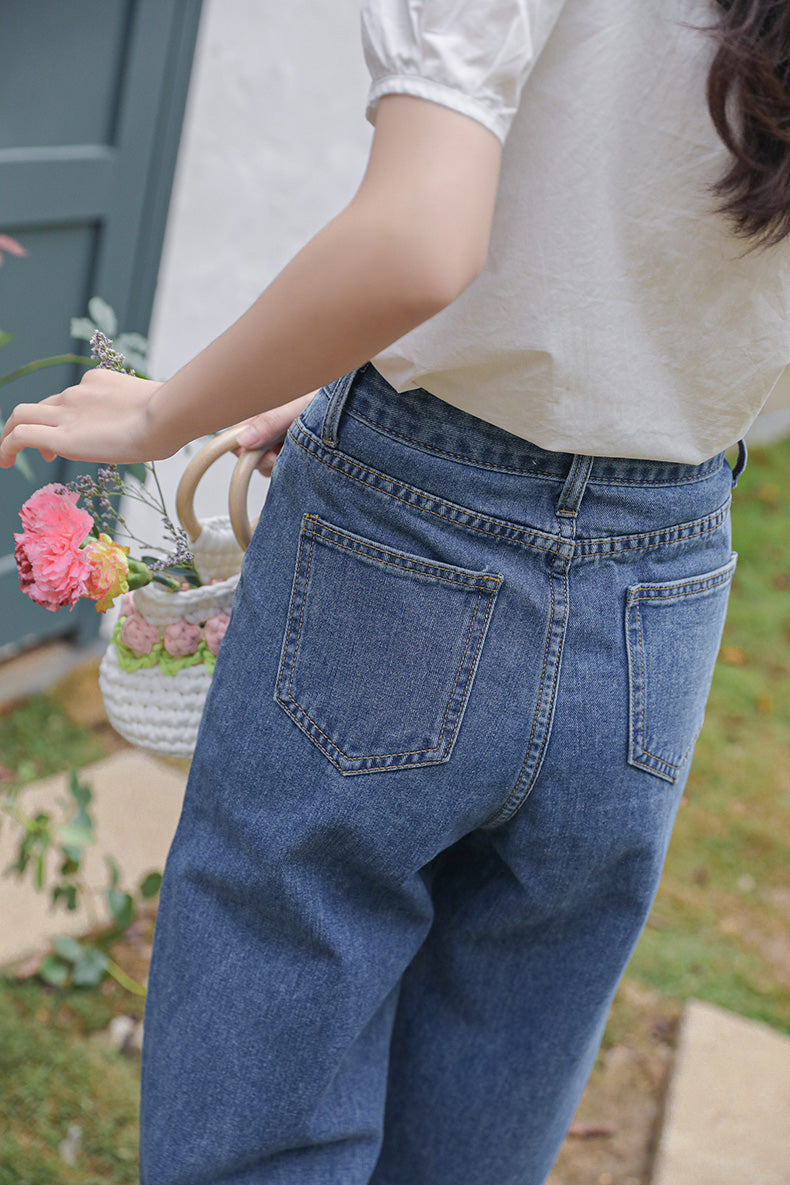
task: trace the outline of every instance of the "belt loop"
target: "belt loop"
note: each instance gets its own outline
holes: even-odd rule
[[[335,449],[337,445],[337,438],[340,416],[348,394],[358,370],[355,370],[338,379],[328,387],[329,395],[328,405],[323,420],[321,430],[321,439],[326,446]]]
[[[590,478],[594,457],[576,454],[573,458],[568,475],[565,481],[556,506],[556,515],[568,518],[574,518],[579,508]]]
[[[735,465],[732,470],[732,488],[736,487],[739,479],[746,467],[748,458],[748,452],[745,440],[741,439],[738,442],[738,456]]]

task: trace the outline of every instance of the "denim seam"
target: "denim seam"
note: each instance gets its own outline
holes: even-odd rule
[[[550,598],[550,614],[540,679],[536,699],[536,707],[533,715],[532,726],[524,760],[518,774],[515,784],[506,799],[494,813],[481,825],[485,828],[491,828],[497,825],[500,820],[505,821],[516,811],[510,809],[517,796],[525,770],[528,764],[542,704],[545,678],[548,665],[555,617],[555,606],[554,583],[550,578],[549,584]],[[559,665],[559,661],[555,666],[554,683],[551,696],[555,694]],[[539,756],[540,759],[545,748],[547,737],[545,735]],[[523,803],[531,787],[531,782],[522,796]]]
[[[545,479],[564,480],[562,474],[543,471],[533,468],[527,469],[514,466],[499,465],[479,459],[450,451],[417,439],[377,422],[355,408],[347,411],[347,415],[364,422],[384,435],[407,442],[421,450],[474,466],[500,472]],[[670,481],[658,482],[638,479],[591,477],[589,484],[672,487],[677,485],[702,481],[718,473],[724,461],[715,468],[691,476],[674,478]]]
[[[588,539],[576,539],[574,559],[592,559],[602,556],[640,550],[648,550],[700,537],[717,529],[726,521],[730,503],[728,503],[700,519],[651,532],[626,536],[614,536],[608,540],[604,538]]]
[[[292,591],[288,617],[286,624],[285,640],[278,673],[276,689],[279,691],[285,671],[283,666],[287,660],[295,600],[301,568],[305,537],[304,532],[300,532],[300,538],[295,573],[294,586]],[[288,691],[290,697],[290,688],[293,677],[294,664],[292,664]],[[300,624],[299,628],[301,631],[302,617],[300,614]],[[304,598],[302,604],[302,613],[303,615]]]
[[[295,432],[289,432],[289,438],[301,449],[326,467],[343,473],[348,479],[373,489],[386,496],[445,521],[451,521],[460,528],[487,535],[497,535],[505,541],[553,555],[557,553],[557,545],[563,540],[540,530],[491,518],[469,508],[450,503],[440,497],[410,486],[378,472],[341,452],[333,452],[331,460],[319,455],[314,444],[309,446],[299,439]],[[700,519],[655,531],[634,535],[614,536],[610,539],[576,539],[574,546],[574,558],[579,559],[616,554],[621,551],[647,550],[670,543],[698,537],[715,529],[725,521],[729,504],[729,500],[723,507]],[[362,472],[378,477],[413,494],[416,500],[412,501],[386,489],[380,483],[368,481],[348,471],[349,463]],[[465,514],[491,526],[480,527],[439,512],[426,505],[427,500],[456,513]],[[299,430],[321,448],[321,441],[300,425]],[[533,541],[537,538],[546,539],[546,545]]]
[[[712,591],[729,581],[732,575],[732,571],[727,571],[717,576],[709,579],[701,579],[694,581],[683,582],[682,587],[662,592],[657,590],[649,595],[635,595],[630,598],[629,603],[634,604],[638,602],[663,601],[679,600],[687,597],[696,595],[701,592]],[[648,585],[635,586],[642,589],[648,588]]]
[[[551,554],[556,548],[556,538],[547,533],[487,517],[469,508],[450,503],[439,497],[381,474],[356,460],[341,453],[333,453],[333,459],[329,460],[319,455],[314,447],[309,447],[294,434],[289,433],[290,439],[315,460],[329,468],[341,472],[351,480],[377,491],[414,509],[419,509],[445,522],[449,521],[462,528],[488,535],[498,535],[515,543]],[[416,501],[411,501],[386,489],[379,483],[368,481],[353,474],[340,462],[344,459],[363,472],[379,477],[415,495]],[[473,517],[482,522],[490,523],[493,530],[461,521],[448,515],[444,515],[424,504],[428,500],[450,510]],[[531,535],[546,539],[546,546],[528,539],[515,539],[507,535],[508,531],[523,535]],[[307,430],[301,429],[308,435]]]
[[[335,539],[327,539],[328,545],[343,549],[354,555],[366,558],[373,564],[382,564],[403,572],[410,572],[460,588],[465,588],[471,591],[497,591],[502,582],[502,575],[471,575],[466,579],[455,579],[450,576],[439,575],[433,565],[414,559],[412,567],[409,562],[397,563],[391,560],[366,555],[364,547],[352,547]],[[309,532],[318,542],[327,534],[335,533],[353,541],[353,537],[333,527],[327,533],[326,526],[317,516],[307,514],[306,519],[314,523],[320,523],[325,531],[319,532],[312,528]],[[399,552],[370,543],[365,545],[372,550],[399,557]]]
[[[301,600],[299,624],[296,634],[293,656],[291,660],[291,672],[288,687],[288,698],[296,702],[292,693],[292,688],[300,639],[302,630],[310,576],[315,539],[315,535],[311,533],[310,551],[304,581],[304,586],[301,596]],[[303,532],[303,539],[307,533]]]
[[[502,582],[502,578],[489,577],[496,583],[493,588],[486,584],[481,587],[466,586],[471,593],[478,592],[467,635],[445,711],[436,746],[428,749],[405,751],[398,753],[357,755],[351,758],[325,733],[293,695],[293,682],[303,623],[314,546],[317,536],[315,529],[304,526],[297,559],[297,575],[301,569],[305,538],[309,534],[311,538],[310,552],[305,575],[300,616],[291,660],[291,673],[287,690],[288,698],[315,730],[323,736],[334,751],[347,761],[384,760],[395,757],[406,757],[437,752],[443,744],[448,715],[455,697],[459,677],[464,666],[478,616],[481,599],[487,593],[488,607],[479,635],[477,646],[458,708],[458,716],[449,741],[448,750],[452,748],[477,662],[493,604]],[[316,737],[308,733],[322,751],[341,773],[358,772],[379,772],[381,767],[368,770],[349,771],[342,768]],[[447,757],[442,757],[432,761],[416,762],[396,768],[412,768],[422,765],[442,763]],[[293,594],[286,629],[286,639],[290,639],[293,619]],[[301,723],[294,712],[280,699],[281,704],[296,722]],[[318,521],[317,516],[306,515],[305,520],[314,523]],[[331,544],[352,551],[342,544]],[[282,679],[278,678],[278,688],[282,687]]]

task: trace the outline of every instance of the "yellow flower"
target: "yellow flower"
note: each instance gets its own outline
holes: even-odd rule
[[[98,539],[89,541],[85,548],[90,564],[90,571],[87,582],[86,595],[96,602],[96,610],[103,613],[107,611],[115,598],[129,590],[128,579],[129,566],[128,559],[129,548],[115,543],[106,533],[101,533]]]

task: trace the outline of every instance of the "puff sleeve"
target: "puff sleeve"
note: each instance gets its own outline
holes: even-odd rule
[[[362,42],[372,80],[367,107],[367,118],[374,123],[378,101],[384,94],[407,94],[433,101],[478,120],[504,142],[519,103],[521,91],[566,0],[362,0]]]

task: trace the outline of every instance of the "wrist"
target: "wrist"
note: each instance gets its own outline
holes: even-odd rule
[[[159,460],[172,456],[192,438],[184,429],[184,425],[168,414],[168,382],[156,382],[144,407],[144,428],[146,439],[150,442],[151,460]]]

